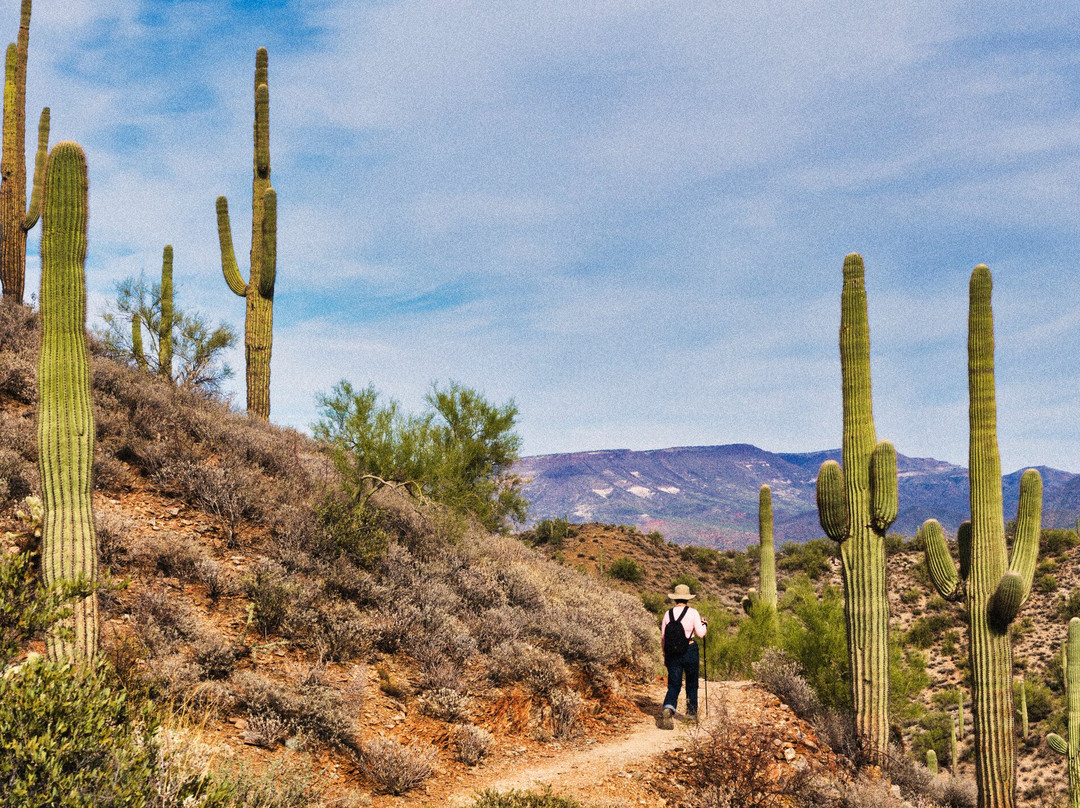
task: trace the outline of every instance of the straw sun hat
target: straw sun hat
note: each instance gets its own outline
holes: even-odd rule
[[[678,584],[675,588],[674,592],[667,595],[670,600],[688,600],[692,599],[696,596],[691,593],[687,584]]]

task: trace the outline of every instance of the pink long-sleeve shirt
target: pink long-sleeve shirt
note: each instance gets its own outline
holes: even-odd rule
[[[707,628],[698,611],[692,607],[687,607],[685,616],[680,620],[687,639],[691,639],[693,636],[702,637],[706,635]],[[664,615],[661,625],[662,642],[667,627],[672,618],[672,611],[670,608]],[[674,608],[676,617],[682,614],[683,606],[678,604]]]

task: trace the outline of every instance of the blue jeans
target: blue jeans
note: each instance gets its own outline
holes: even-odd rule
[[[680,658],[668,660],[668,689],[664,699],[664,708],[670,707],[673,711],[676,709],[684,673],[686,677],[686,699],[688,715],[696,715],[697,711],[698,680],[699,672],[699,655],[698,646],[696,642],[689,645],[686,651]]]

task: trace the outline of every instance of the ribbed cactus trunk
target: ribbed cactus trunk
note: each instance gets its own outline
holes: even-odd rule
[[[78,580],[95,581],[97,573],[97,549],[91,502],[91,470],[94,435],[89,367],[85,335],[86,297],[85,274],[87,207],[87,176],[85,156],[77,143],[58,143],[49,157],[45,176],[41,249],[41,348],[38,371],[39,397],[38,433],[39,465],[43,493],[42,568],[46,583]],[[72,638],[54,637],[50,640],[49,654],[60,661],[92,656],[96,652],[98,633],[97,598],[95,593],[73,605]]]
[[[1030,469],[1022,474],[1013,553],[1007,561],[999,454],[997,445],[993,323],[991,305],[992,280],[988,268],[981,264],[971,273],[968,352],[969,383],[969,462],[971,522],[962,526],[957,536],[960,554],[959,574],[953,564],[939,523],[929,519],[921,529],[931,579],[942,596],[954,600],[965,597],[969,619],[969,654],[973,684],[972,705],[974,728],[974,747],[979,808],[1012,808],[1016,798],[1016,753],[1012,657],[1008,629],[1029,595],[1037,557],[1041,520],[1042,482],[1037,471]]]
[[[27,233],[38,221],[40,209],[40,187],[46,158],[49,132],[49,110],[45,107],[40,119],[34,183],[30,206],[26,211],[25,117],[26,76],[31,8],[31,0],[22,0],[18,41],[9,46],[6,53],[3,119],[3,147],[0,159],[0,284],[5,298],[22,303],[24,295]]]
[[[888,664],[889,607],[886,588],[884,534],[897,515],[897,482],[895,449],[887,441],[877,442],[872,413],[869,350],[869,332],[864,268],[861,256],[852,253],[845,258],[841,302],[840,346],[843,401],[843,467],[828,460],[819,471],[817,488],[819,515],[824,532],[840,544],[845,602],[844,606],[856,726],[862,750],[868,759],[880,764],[887,763],[889,675]]]
[[[761,602],[766,605],[775,613],[777,608],[776,568],[771,491],[769,485],[762,485],[759,494],[759,513],[760,565],[759,594]]]
[[[223,272],[228,286],[235,294],[246,298],[245,347],[247,395],[247,413],[266,420],[270,416],[270,364],[272,344],[273,298],[276,275],[276,194],[270,183],[268,64],[267,50],[259,47],[256,55],[254,146],[251,260],[248,282],[243,280],[236,261],[226,198],[222,196],[217,199],[217,215]]]
[[[1070,620],[1068,628],[1068,640],[1066,645],[1065,678],[1067,709],[1067,741],[1054,733],[1047,735],[1047,743],[1055,751],[1067,757],[1068,764],[1069,786],[1069,808],[1080,808],[1080,618],[1075,617]]]
[[[163,253],[161,284],[160,317],[158,336],[159,355],[158,360],[158,372],[161,377],[167,380],[172,381],[173,349],[172,337],[174,322],[173,287],[173,245],[165,245]]]
[[[144,371],[148,370],[148,363],[144,352],[142,336],[142,319],[139,311],[132,314],[131,322],[132,332],[132,351],[138,369]]]
[[[937,756],[935,750],[931,748],[926,751],[926,767],[929,773],[933,776],[937,776],[939,772]]]

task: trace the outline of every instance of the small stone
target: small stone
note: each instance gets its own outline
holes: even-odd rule
[[[796,757],[796,753],[794,749],[789,747],[784,750],[784,756],[786,760],[790,762]]]

